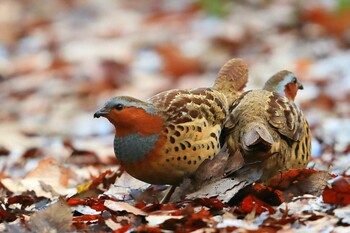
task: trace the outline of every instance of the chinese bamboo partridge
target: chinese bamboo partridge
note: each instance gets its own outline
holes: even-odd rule
[[[115,127],[114,150],[117,158],[123,168],[132,176],[142,181],[153,184],[179,184],[183,178],[194,173],[203,160],[212,159],[220,150],[219,136],[229,110],[228,106],[232,104],[238,94],[244,87],[247,81],[247,66],[242,59],[232,59],[221,68],[213,88],[203,88],[182,90],[178,89],[166,91],[158,94],[145,101],[138,100],[132,97],[121,96],[110,99],[103,107],[95,113],[94,117],[105,116]]]
[[[303,88],[296,78],[294,74],[288,71],[280,71],[269,79],[265,84],[262,90],[247,91],[240,96],[232,106],[233,109],[228,118],[225,124],[222,135],[226,140],[228,147],[232,153],[239,151],[247,164],[252,164],[261,171],[262,175],[259,181],[265,181],[271,177],[284,171],[294,168],[304,168],[308,163],[311,151],[310,131],[308,123],[300,109],[295,105],[294,100],[298,90]]]

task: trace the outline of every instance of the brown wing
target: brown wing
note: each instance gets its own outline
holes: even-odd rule
[[[267,110],[269,123],[278,130],[278,132],[287,137],[295,141],[300,141],[304,133],[304,128],[303,126],[305,122],[304,116],[297,106],[287,98],[276,93],[272,92],[269,98],[268,106]]]
[[[248,79],[248,66],[246,62],[242,59],[238,58],[234,58],[225,63],[225,64],[220,70],[215,81],[214,88],[215,89],[223,93],[226,97],[230,106],[239,96],[243,90],[247,83]]]
[[[205,118],[212,125],[222,124],[228,113],[228,105],[225,96],[221,93],[211,88],[199,88],[195,89],[180,90],[176,89],[160,93],[150,98],[148,101],[156,106],[166,117],[166,121],[175,124],[179,124],[193,121],[195,119]]]

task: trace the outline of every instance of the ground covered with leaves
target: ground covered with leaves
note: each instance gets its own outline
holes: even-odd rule
[[[129,231],[152,232],[170,231],[181,232],[232,232],[295,232],[299,231],[318,232],[348,232],[350,225],[350,6],[349,0],[323,1],[224,1],[172,1],[153,0],[147,1],[123,1],[36,0],[22,1],[0,0],[0,228],[0,232],[125,232]],[[212,86],[219,68],[232,57],[241,57],[248,62],[250,71],[248,89],[260,88],[268,77],[280,70],[287,69],[295,72],[305,89],[298,93],[297,101],[309,121],[312,132],[312,160],[309,164],[310,169],[292,170],[273,178],[265,184],[245,185],[246,180],[238,181],[230,189],[217,186],[213,188],[204,187],[195,193],[187,193],[183,199],[177,192],[169,204],[158,204],[168,187],[148,185],[128,176],[118,165],[113,153],[113,128],[106,120],[93,118],[93,113],[111,96],[128,95],[144,99],[166,89]]]

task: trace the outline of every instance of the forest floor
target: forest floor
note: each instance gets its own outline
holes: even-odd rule
[[[195,232],[237,231],[242,232],[350,232],[350,2],[343,0],[321,5],[321,1],[217,1],[164,1],[160,0],[140,1],[124,1],[35,0],[23,1],[0,0],[0,219],[0,232],[122,232],[131,231],[156,232],[164,231]],[[200,198],[184,199],[168,204],[159,204],[158,200],[166,187],[154,187],[136,180],[120,170],[113,151],[114,130],[107,120],[93,119],[93,115],[111,96],[128,95],[144,100],[161,91],[176,88],[209,87],[213,85],[217,72],[224,63],[234,57],[244,58],[249,65],[249,81],[246,90],[260,88],[271,75],[283,69],[293,70],[305,88],[299,92],[296,101],[305,114],[311,126],[312,138],[312,159],[309,164],[310,170],[299,171],[297,175],[289,173],[288,188],[277,187],[273,190],[266,188],[263,194],[258,191],[245,197],[240,203],[230,204],[216,198]],[[299,190],[292,192],[290,186]]]

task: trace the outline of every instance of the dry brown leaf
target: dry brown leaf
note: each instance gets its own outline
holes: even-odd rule
[[[66,169],[59,165],[55,159],[51,158],[46,158],[40,162],[38,166],[33,170],[24,178],[18,179],[14,179],[8,178],[1,181],[4,186],[9,190],[13,192],[20,192],[31,191],[31,190],[35,191],[36,195],[40,197],[41,196],[49,198],[59,195],[71,195],[76,193],[76,188],[67,188],[68,182],[68,173]]]
[[[220,180],[202,187],[201,188],[201,189],[195,192],[186,195],[186,198],[208,198],[215,197],[222,201],[226,203],[227,202],[232,199],[232,197],[236,194],[242,189],[252,183],[248,181],[243,179],[243,180],[234,179],[230,178],[226,178],[221,180]]]
[[[236,152],[233,156],[226,152],[226,147],[224,146],[222,150],[211,160],[206,160],[200,165],[193,178],[186,178],[180,186],[174,193],[171,199],[173,201],[183,198],[185,196],[188,198],[205,198],[216,197],[222,201],[227,202],[243,188],[256,181],[261,177],[261,173],[259,170],[252,172],[244,172],[235,174],[236,171],[240,171],[243,166],[244,169],[244,161],[240,153]]]
[[[57,163],[57,161],[53,158],[47,158],[42,160],[41,160],[37,167],[28,174],[25,178],[36,178],[39,180],[52,186],[57,185],[61,185],[65,187],[67,187],[68,183],[68,171]]]
[[[110,200],[106,200],[104,203],[104,206],[111,210],[116,211],[125,211],[129,213],[131,213],[135,215],[140,215],[145,216],[146,214],[145,212],[125,202],[119,202]]]
[[[178,78],[184,75],[194,73],[198,73],[202,72],[203,69],[198,59],[192,58],[187,57],[183,54],[181,52],[178,48],[172,45],[168,44],[164,44],[162,45],[158,45],[156,48],[157,52],[159,53],[162,58],[163,64],[163,72],[168,75],[169,75],[174,78]]]
[[[199,167],[196,172],[193,179],[192,179],[194,187],[199,187],[206,183],[215,181],[220,179],[224,177],[225,170],[227,162],[230,156],[227,152],[220,152],[211,160],[208,159],[204,161],[203,162]]]
[[[148,222],[149,226],[154,227],[159,226],[157,225],[161,224],[170,219],[181,219],[184,217],[182,216],[163,215],[151,215],[153,214],[146,216],[146,221]]]
[[[342,36],[346,33],[350,26],[350,9],[347,9],[342,12],[336,13],[332,13],[321,7],[316,7],[318,8],[311,9],[302,13],[301,18],[303,20],[311,22],[319,25],[325,29],[326,33],[332,34],[336,36]]]
[[[268,181],[266,183],[268,186],[276,189],[283,190],[283,197],[287,199],[297,196],[301,196],[305,194],[310,194],[316,196],[321,195],[321,194],[326,186],[328,181],[331,177],[328,171],[319,171],[312,169],[292,169],[285,172],[280,175],[277,175],[273,177]]]

